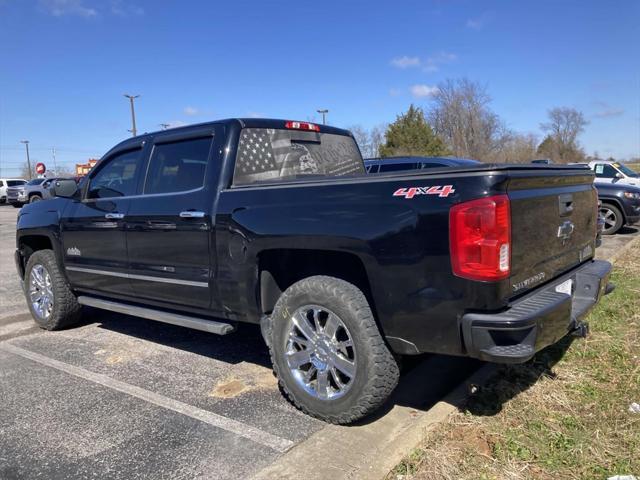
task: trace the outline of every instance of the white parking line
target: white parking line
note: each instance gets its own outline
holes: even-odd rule
[[[0,336],[11,334],[19,331],[26,330],[37,326],[32,320],[27,320],[25,321],[21,321],[8,324],[9,325],[0,326]]]
[[[161,407],[190,417],[256,442],[279,452],[283,452],[293,446],[293,442],[235,420],[181,402],[142,388],[119,381],[102,374],[97,373],[53,359],[8,343],[1,343],[0,349],[44,365],[84,379],[140,399]]]

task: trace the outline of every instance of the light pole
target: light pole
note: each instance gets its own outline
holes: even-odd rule
[[[132,128],[130,131],[132,132],[132,136],[135,137],[137,134],[135,115],[134,104],[134,99],[138,98],[141,95],[132,95],[124,94],[125,97],[129,99],[130,103],[132,122]]]
[[[166,130],[169,126],[171,124],[166,123],[162,123],[158,125],[161,126],[162,130]]]
[[[316,111],[320,114],[322,114],[323,124],[323,125],[326,124],[326,114],[327,114],[329,110],[327,109],[319,109]]]
[[[32,178],[32,174],[30,161],[29,150],[29,140],[24,140],[19,143],[21,143],[25,144],[26,150],[26,156],[27,160],[28,172],[29,180],[33,179]]]

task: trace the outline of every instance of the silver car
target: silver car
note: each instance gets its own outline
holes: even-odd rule
[[[7,202],[18,208],[22,207],[25,203],[31,203],[42,200],[52,198],[49,189],[52,183],[57,178],[37,178],[31,180],[25,184],[7,188]]]

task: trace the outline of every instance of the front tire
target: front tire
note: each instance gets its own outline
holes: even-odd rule
[[[72,326],[80,320],[81,308],[69,287],[57,264],[55,255],[52,250],[40,250],[35,252],[30,256],[26,266],[25,273],[24,288],[27,304],[35,321],[39,327],[48,330],[56,330]]]
[[[282,390],[292,403],[307,414],[331,423],[344,424],[353,422],[369,414],[381,406],[395,388],[399,378],[399,369],[393,355],[383,340],[365,296],[356,286],[343,280],[325,276],[313,276],[295,283],[284,292],[276,304],[271,318],[270,341],[270,351],[274,370]]]
[[[42,200],[42,197],[39,195],[35,194],[31,196],[29,200],[29,203],[34,203]]]

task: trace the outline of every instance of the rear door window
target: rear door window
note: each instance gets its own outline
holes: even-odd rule
[[[416,163],[397,163],[391,164],[380,164],[380,172],[387,172],[404,171],[417,169],[420,166]]]
[[[206,168],[212,141],[212,136],[202,138],[179,141],[155,145],[151,157],[144,189],[144,194],[156,194],[188,191],[202,187],[204,183]]]
[[[314,176],[331,177],[361,174],[365,173],[362,157],[353,138],[343,135],[293,130],[254,128],[246,128],[241,131],[236,159],[233,184],[238,186],[265,182],[292,181],[298,179],[310,178]]]

